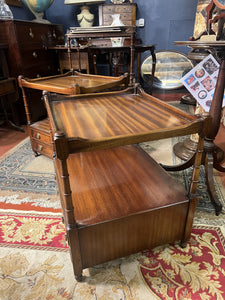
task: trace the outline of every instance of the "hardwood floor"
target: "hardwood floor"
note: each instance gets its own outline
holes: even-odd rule
[[[18,131],[5,127],[0,127],[0,157],[10,150],[27,137],[29,136],[27,126],[24,125],[22,126],[25,132]]]

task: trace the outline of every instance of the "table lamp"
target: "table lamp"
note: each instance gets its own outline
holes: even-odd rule
[[[104,0],[88,0],[84,1],[78,0],[65,0],[64,4],[65,3],[67,5],[82,5],[81,8],[81,13],[77,15],[77,19],[80,26],[83,27],[92,27],[94,22],[94,15],[90,13],[88,5],[93,4],[98,4],[103,3],[106,1]]]

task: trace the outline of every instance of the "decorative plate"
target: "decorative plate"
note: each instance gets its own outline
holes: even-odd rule
[[[111,0],[112,3],[116,4],[120,4],[126,1],[127,0]]]

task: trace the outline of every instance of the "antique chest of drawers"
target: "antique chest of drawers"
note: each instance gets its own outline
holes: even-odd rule
[[[116,14],[120,14],[120,19],[123,23],[124,25],[129,26],[135,26],[136,24],[136,3],[125,3],[123,4],[105,4],[99,5],[99,25],[102,26],[107,26],[111,25],[113,20],[111,16],[111,15]]]
[[[64,40],[63,30],[61,25],[42,24],[29,21],[11,20],[0,20],[0,40],[8,45],[8,60],[10,75],[17,78],[20,75],[31,77],[37,77],[50,75],[55,72],[53,56],[51,51],[47,50],[47,47],[65,43]]]
[[[54,50],[49,50],[48,47],[57,45],[64,44],[63,25],[43,24],[30,21],[10,20],[0,20],[0,42],[4,43],[8,45],[8,58],[7,56],[10,76],[17,78],[20,74],[27,77],[40,77],[57,74],[58,70],[58,60],[55,54]],[[34,115],[33,117],[38,120],[45,112],[43,101],[40,102],[41,93],[36,91],[32,96],[32,106]],[[22,123],[26,120],[22,97],[20,93],[17,108],[21,123]]]

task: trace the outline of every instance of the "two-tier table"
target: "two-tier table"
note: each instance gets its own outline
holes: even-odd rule
[[[210,119],[190,115],[147,94],[140,89],[129,89],[125,91],[96,94],[69,96],[46,93],[44,97],[54,140],[54,160],[60,197],[75,276],[79,281],[82,277],[82,269],[120,257],[159,245],[179,240],[184,243],[190,235],[197,198],[195,194],[197,186],[203,143],[204,134]],[[180,185],[155,161],[140,148],[137,143],[182,135],[199,132],[200,136],[190,187],[187,191]]]

